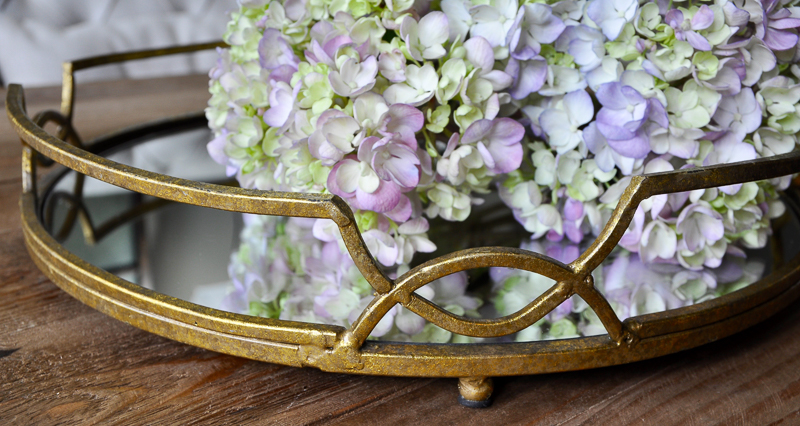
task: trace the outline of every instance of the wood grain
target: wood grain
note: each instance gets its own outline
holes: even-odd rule
[[[17,201],[20,193],[18,140],[3,116],[0,120],[0,424],[342,424],[660,424],[702,425],[713,424],[800,424],[800,304],[796,304],[771,319],[740,334],[694,350],[634,364],[582,372],[497,379],[494,406],[483,410],[463,408],[456,403],[456,380],[412,379],[348,376],[254,362],[187,346],[144,332],[100,314],[68,296],[45,278],[28,257],[20,230]],[[202,108],[207,98],[205,76],[93,84],[78,90],[76,125],[86,138],[141,121]],[[58,107],[58,88],[27,91],[29,112]]]

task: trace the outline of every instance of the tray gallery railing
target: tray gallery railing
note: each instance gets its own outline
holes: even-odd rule
[[[587,250],[569,265],[528,250],[503,247],[470,248],[443,255],[417,266],[393,281],[383,273],[366,247],[349,206],[339,196],[254,190],[199,182],[159,174],[115,162],[96,154],[152,134],[174,132],[205,120],[201,114],[181,116],[126,129],[85,145],[72,125],[76,71],[104,64],[214,48],[217,43],[95,57],[65,64],[61,111],[46,111],[29,118],[21,85],[9,85],[6,102],[7,114],[22,142],[23,193],[20,201],[26,245],[34,261],[50,279],[74,297],[100,311],[145,330],[178,341],[232,355],[293,366],[312,366],[326,371],[377,375],[459,377],[460,402],[472,406],[487,406],[492,390],[490,377],[576,370],[627,363],[682,351],[735,333],[767,318],[800,296],[800,256],[787,262],[759,282],[725,296],[682,308],[620,320],[593,282],[592,271],[611,253],[628,227],[640,202],[652,196],[775,178],[800,172],[800,152],[737,163],[633,176],[605,228]],[[87,263],[57,242],[74,224],[79,222],[88,241],[97,240],[121,223],[136,218],[156,204],[143,205],[97,228],[81,204],[84,175],[142,194],[170,201],[243,213],[331,219],[336,223],[353,261],[374,290],[375,297],[349,328],[240,315],[200,306],[143,288]],[[535,323],[573,295],[581,296],[600,318],[608,335],[565,340],[514,343],[442,344],[399,343],[367,341],[371,331],[393,306],[400,305],[447,331],[467,336],[498,337],[517,332]],[[555,284],[514,314],[494,319],[474,319],[455,315],[414,292],[437,279],[456,272],[485,267],[508,267],[534,272],[555,280]],[[79,172],[73,192],[68,198],[71,208],[60,231],[52,233],[43,225],[51,220],[41,200],[47,189],[38,189],[37,167],[53,161]],[[55,123],[59,129],[54,136],[42,129],[49,123]]]

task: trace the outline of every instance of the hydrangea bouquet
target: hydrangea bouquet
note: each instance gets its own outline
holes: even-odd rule
[[[207,145],[210,155],[248,188],[336,194],[351,204],[367,247],[389,274],[403,273],[416,253],[436,250],[428,235],[430,218],[461,222],[494,190],[531,237],[539,251],[560,250],[565,261],[604,226],[632,175],[743,161],[793,151],[800,126],[799,10],[796,0],[669,1],[605,0],[520,1],[516,0],[240,0],[240,10],[233,11],[216,67],[212,69],[207,117],[215,138]],[[727,273],[725,257],[744,257],[743,249],[764,247],[772,219],[785,211],[775,192],[789,185],[789,178],[653,197],[642,202],[620,244],[627,252],[616,259],[632,270],[658,271],[668,291],[657,290],[653,279],[604,279],[627,303],[611,300],[621,317],[698,301],[723,284],[752,279],[754,267],[743,260],[732,261],[740,273]],[[372,292],[350,260],[332,221],[249,217],[240,248],[229,268],[236,288],[227,300],[230,308],[267,316],[347,325],[369,301]],[[397,306],[373,333],[375,337],[448,341],[454,337]],[[460,315],[476,315],[482,299],[465,295],[467,276],[461,272],[418,290],[422,295]],[[530,300],[539,286],[532,274],[500,270],[491,273],[495,283],[494,304],[499,314],[514,312],[515,300]],[[561,305],[538,329],[550,337],[568,336],[572,330],[593,334],[597,325],[578,302]],[[597,274],[614,277],[612,265]]]

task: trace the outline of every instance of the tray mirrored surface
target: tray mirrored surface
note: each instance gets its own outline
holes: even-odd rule
[[[42,223],[67,249],[92,264],[146,288],[204,306],[246,314],[347,325],[372,297],[369,287],[353,275],[352,268],[332,266],[324,244],[313,239],[311,228],[314,220],[247,217],[237,213],[168,202],[129,191],[86,177],[79,198],[76,194],[77,172],[63,171],[45,190],[39,207]],[[756,282],[786,259],[791,259],[800,248],[798,219],[789,208],[783,217],[773,222],[775,232],[763,249],[746,250],[746,257],[726,255],[720,267],[689,270],[674,264],[643,264],[636,255],[617,249],[594,274],[597,287],[603,292],[621,319],[706,301]],[[463,282],[442,282],[417,291],[458,315],[489,317],[505,316],[528,303],[554,283],[548,279],[535,274],[499,269],[470,271]],[[432,221],[429,236],[439,249],[432,254],[416,257],[413,264],[462,248],[486,246],[521,247],[546,254],[567,264],[576,257],[586,246],[532,241],[499,201],[491,197],[472,215],[478,219],[463,223]],[[223,167],[210,160],[204,147],[211,135],[203,128],[155,138],[109,155],[112,160],[164,174],[206,182],[232,184]],[[589,307],[575,296],[528,330],[500,339],[521,341],[605,334]],[[379,334],[382,339],[465,343],[479,340],[447,334],[398,307],[393,314],[394,325]],[[348,297],[332,293],[330,283],[318,282],[323,277],[348,283]],[[94,242],[88,241],[83,228],[89,224],[103,234]],[[334,269],[328,276],[318,270],[325,265]],[[279,292],[274,285],[283,279]],[[285,274],[286,264],[294,271]]]

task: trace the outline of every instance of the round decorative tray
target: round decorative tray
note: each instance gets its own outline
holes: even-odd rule
[[[66,64],[61,112],[47,111],[30,118],[26,111],[22,86],[10,85],[7,96],[7,114],[23,143],[23,194],[20,201],[26,245],[34,261],[51,280],[74,297],[108,315],[158,335],[211,350],[252,359],[300,367],[309,366],[332,372],[377,375],[459,377],[460,401],[469,406],[485,406],[490,397],[492,376],[522,375],[585,369],[633,362],[685,350],[728,336],[762,321],[797,299],[800,293],[800,256],[780,261],[793,245],[784,240],[797,237],[797,196],[792,188],[784,196],[792,216],[773,238],[776,249],[770,274],[757,282],[726,295],[690,306],[621,320],[595,286],[591,274],[614,249],[630,223],[639,203],[651,196],[774,178],[800,172],[800,152],[751,161],[633,177],[612,216],[596,240],[570,265],[541,254],[510,247],[479,247],[453,252],[422,263],[393,281],[382,272],[366,247],[349,206],[338,196],[260,191],[177,178],[132,167],[105,158],[109,153],[162,136],[202,128],[206,122],[202,114],[178,117],[130,128],[83,144],[72,127],[74,72],[91,66],[216,47],[216,43],[94,58]],[[60,244],[73,225],[80,222],[86,241],[97,242],[114,230],[165,204],[163,200],[241,213],[333,219],[354,262],[374,290],[375,297],[349,328],[248,316],[205,307],[140,286],[87,261]],[[375,326],[396,304],[455,334],[484,338],[506,336],[531,326],[575,294],[584,300],[599,317],[608,334],[583,338],[543,341],[464,344],[395,343],[366,340]],[[501,318],[475,319],[456,315],[414,293],[430,282],[456,272],[489,267],[505,267],[530,271],[555,280],[555,284],[516,313]],[[144,195],[125,210],[96,228],[82,200],[85,176]],[[78,173],[61,168],[39,181],[36,168],[53,160]],[[53,231],[54,199],[70,205],[60,219],[63,226]],[[72,192],[55,191],[66,186],[66,175],[74,175]],[[49,122],[60,126],[56,137],[42,129]]]

